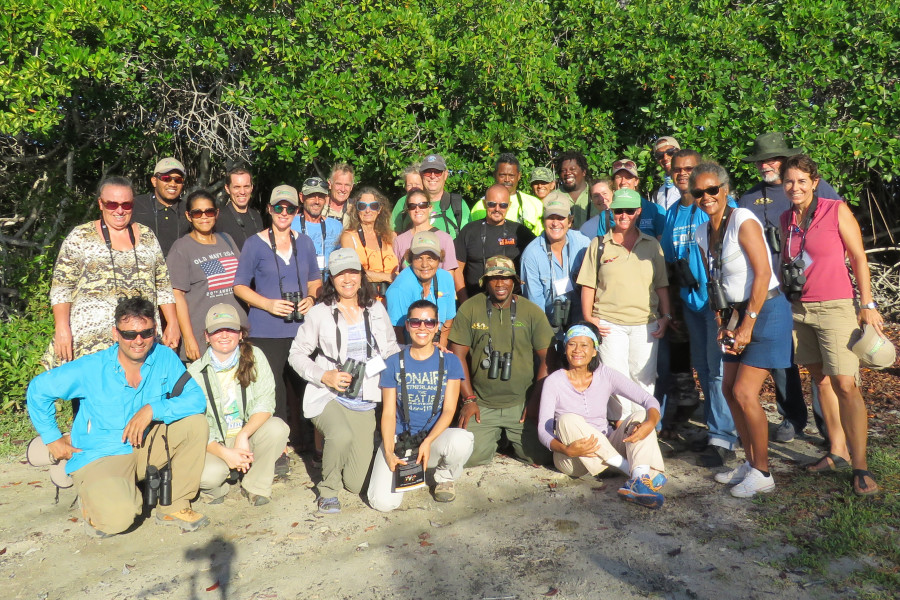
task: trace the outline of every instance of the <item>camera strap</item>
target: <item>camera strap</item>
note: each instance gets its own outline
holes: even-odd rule
[[[110,234],[107,225],[101,215],[100,226],[102,235],[109,252],[113,278],[114,287],[118,293],[119,290],[117,276],[117,270],[113,252]],[[135,273],[141,273],[140,265],[136,249],[136,239],[134,233],[132,224],[130,222],[127,227],[129,238],[131,243],[135,261]],[[124,280],[124,270],[123,272],[123,282]]]
[[[377,342],[372,335],[368,308],[364,308],[363,315],[366,339],[366,355],[369,360],[372,356],[372,352],[373,346],[377,351]],[[336,328],[336,341],[338,360],[332,360],[337,365],[340,359],[341,339],[341,334],[339,324],[339,310],[336,306],[333,310],[333,316]]]
[[[730,217],[734,210],[731,206],[726,206],[721,225],[719,229],[719,235],[714,245],[712,242],[712,234],[711,221],[707,222],[707,256],[710,268],[710,272],[711,276],[716,278],[720,285],[722,284],[722,255],[725,235]],[[716,255],[714,256],[712,251],[714,246],[716,250]]]
[[[382,242],[383,242],[381,235],[376,232],[375,233],[379,253],[382,265],[382,272],[385,272],[385,260]],[[367,244],[364,232],[361,226],[360,226],[357,231],[360,242],[363,248],[366,250]],[[368,263],[368,252],[366,252],[367,260]],[[324,240],[323,242],[323,249],[324,247]]]
[[[213,394],[208,374],[209,364],[202,371],[209,401],[210,406],[213,412],[214,417],[224,444],[226,437],[222,427],[216,404],[215,398]],[[245,423],[247,419],[247,407],[246,388],[241,385],[242,402],[243,408],[242,419]]]
[[[486,261],[488,257],[485,253],[487,237],[487,223],[486,218],[481,221],[482,225],[481,230],[481,247],[483,256],[482,259],[482,267],[483,271],[486,270]],[[503,227],[500,239],[507,239],[507,225],[508,221],[504,219]],[[500,252],[503,256],[507,256],[505,246],[498,244]]]
[[[168,424],[161,423],[166,429],[166,433],[161,436],[163,440],[166,453],[166,465],[169,465],[171,459],[169,446],[167,437],[168,429]],[[159,434],[159,427],[157,427],[155,431],[148,444],[147,459],[149,465],[150,458],[152,455],[152,446],[157,434]]]
[[[401,418],[406,431],[412,435],[410,423],[409,408],[409,399],[406,379],[405,358],[406,349],[402,349],[399,356],[399,370],[401,393]],[[432,405],[432,410],[427,422],[432,420],[441,408],[441,404],[445,366],[445,359],[443,351],[438,350],[439,356],[439,360],[437,384],[435,395]]]
[[[275,238],[274,229],[269,226],[269,236],[270,246],[272,250],[275,261],[278,278],[279,290],[282,300],[284,293],[280,271],[279,257],[277,251],[277,246]],[[298,284],[298,292],[302,293],[303,291],[299,269],[297,248],[296,247],[296,240],[294,236],[293,230],[289,230],[289,234],[291,242],[292,252]]]
[[[511,345],[510,354],[514,354],[515,342],[515,327],[517,306],[515,294],[513,294],[511,300],[510,313],[511,331]],[[489,297],[486,293],[486,310],[488,325],[488,348],[491,353],[493,350],[493,341],[490,332],[490,323],[492,316],[493,307]]]
[[[546,238],[546,232],[544,236],[544,241],[546,245],[546,250],[550,271],[550,280],[551,284],[550,289],[551,299],[556,298],[557,296],[553,282],[555,281],[554,274],[554,268],[553,255],[550,240]],[[567,267],[567,263],[571,263],[569,252],[571,246],[566,238],[566,243],[565,243],[561,253],[562,272],[564,277],[570,277],[569,267]]]
[[[797,226],[796,221],[796,213],[792,210],[792,221],[795,227],[789,227],[789,234],[788,243],[783,251],[788,263],[794,263],[802,256],[804,252],[807,233],[812,224],[818,204],[819,198],[817,193],[814,193],[813,199],[803,219],[799,224],[801,232],[801,237],[800,246],[797,255],[793,257],[790,256],[790,249],[794,228]]]

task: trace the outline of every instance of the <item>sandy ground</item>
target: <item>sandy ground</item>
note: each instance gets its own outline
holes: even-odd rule
[[[712,471],[695,466],[695,453],[682,452],[667,458],[669,481],[664,508],[653,511],[620,501],[616,492],[625,477],[574,480],[548,469],[532,467],[498,455],[492,465],[468,470],[457,486],[458,500],[449,504],[436,504],[426,490],[411,491],[400,510],[385,515],[369,509],[359,498],[343,494],[343,513],[324,517],[315,513],[313,482],[317,474],[295,456],[292,476],[276,484],[272,504],[251,508],[235,489],[222,505],[195,504],[213,523],[197,533],[184,533],[149,520],[127,534],[99,541],[85,535],[73,489],[62,491],[58,505],[47,473],[15,461],[0,465],[0,575],[3,599],[140,598],[274,599],[415,598],[518,599],[547,597],[632,599],[829,598],[840,596],[804,576],[779,570],[776,562],[792,549],[759,534],[753,523],[754,503],[730,497],[726,488],[712,481]],[[777,480],[820,453],[812,437],[787,444],[772,443],[771,467]]]

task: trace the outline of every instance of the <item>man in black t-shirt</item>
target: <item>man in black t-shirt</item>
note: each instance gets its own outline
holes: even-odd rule
[[[494,184],[486,191],[485,198],[486,218],[468,223],[454,241],[459,268],[457,272],[462,273],[463,283],[457,290],[457,297],[460,303],[479,293],[481,289],[480,280],[484,272],[485,261],[491,257],[501,255],[513,260],[517,270],[519,266],[519,258],[523,250],[536,236],[524,225],[505,219],[511,201],[509,191],[503,184]]]
[[[216,224],[216,231],[228,233],[236,243],[240,250],[248,238],[263,229],[262,217],[258,210],[250,206],[253,189],[252,175],[247,169],[240,167],[230,171],[226,176],[225,190],[230,198],[221,209]]]
[[[156,163],[151,181],[152,191],[135,197],[132,217],[133,221],[149,227],[156,236],[162,249],[163,255],[167,255],[173,243],[180,237],[189,232],[189,224],[185,216],[185,204],[181,197],[184,188],[186,171],[184,165],[173,157],[167,157]]]

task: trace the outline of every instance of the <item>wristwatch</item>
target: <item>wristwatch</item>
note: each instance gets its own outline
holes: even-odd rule
[[[671,314],[665,313],[667,314],[662,314],[660,318],[665,318],[671,321],[673,320],[673,318]]]
[[[877,303],[873,301],[863,305],[862,308],[869,309],[876,309],[877,307]]]
[[[746,313],[746,316],[752,319],[757,319],[758,315],[758,313],[753,311],[749,311],[749,309]]]

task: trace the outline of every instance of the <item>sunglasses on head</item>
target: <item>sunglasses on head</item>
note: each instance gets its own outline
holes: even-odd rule
[[[273,212],[277,214],[285,213],[289,215],[293,215],[298,211],[298,207],[291,205],[277,204],[272,207]]]
[[[508,209],[509,205],[509,203],[500,203],[492,201],[486,203],[487,208],[496,208],[498,207],[502,209]]]
[[[368,202],[358,201],[356,205],[358,212],[362,212],[368,209],[375,212],[379,211],[381,207],[381,203],[378,201]]]
[[[430,207],[431,203],[427,201],[416,203],[409,203],[407,206],[408,210],[411,211],[416,209],[420,209],[424,210]]]
[[[133,209],[134,203],[132,202],[117,202],[107,201],[101,200],[102,203],[105,210],[112,212],[114,212],[120,208],[124,211],[129,211]]]
[[[214,208],[200,209],[193,209],[189,211],[189,215],[193,218],[199,218],[202,216],[210,217],[214,217],[218,214],[218,209]]]
[[[307,179],[303,183],[303,187],[327,187],[325,183],[321,178],[316,177],[312,177]]]
[[[150,339],[156,336],[155,328],[149,328],[145,330],[138,331],[132,330],[126,330],[124,331],[117,327],[116,328],[117,332],[124,340],[131,341],[135,340],[139,336],[143,339]]]
[[[635,214],[638,209],[636,208],[618,208],[613,210],[614,215],[621,215],[623,214],[631,216]]]
[[[615,173],[616,171],[623,170],[629,171],[634,170],[636,171],[636,165],[633,161],[629,160],[623,160],[621,161],[616,161],[613,165],[613,172]]]
[[[722,186],[711,186],[705,189],[694,189],[690,190],[691,195],[696,199],[703,198],[704,194],[708,194],[711,196],[716,196],[719,192]]]
[[[678,151],[674,147],[668,149],[664,151],[654,151],[654,158],[657,160],[661,160],[665,156],[672,156]]]
[[[423,326],[428,329],[432,329],[436,327],[438,323],[437,319],[431,318],[427,319],[415,318],[408,318],[406,322],[412,328],[420,328]]]
[[[177,184],[184,184],[184,177],[180,175],[166,174],[162,174],[157,176],[157,178],[164,182],[173,182]]]

